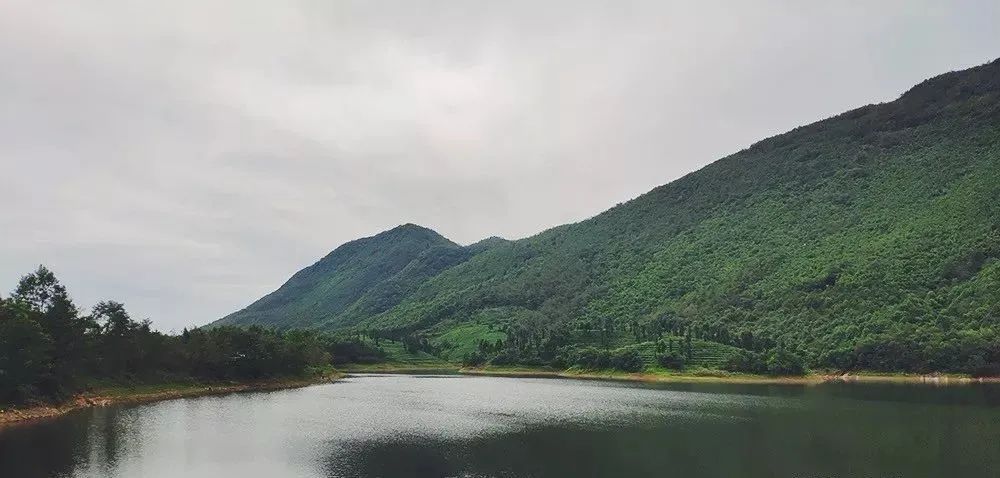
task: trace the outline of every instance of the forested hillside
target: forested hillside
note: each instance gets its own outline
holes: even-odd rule
[[[349,331],[398,340],[436,355],[454,358],[457,350],[469,362],[635,367],[682,367],[696,362],[700,351],[714,351],[703,365],[750,371],[795,369],[797,364],[845,370],[941,371],[1000,375],[1000,60],[990,64],[925,80],[893,102],[862,107],[766,140],[585,221],[558,227],[519,241],[494,240],[462,248],[428,230],[409,225],[342,246],[321,261],[293,276],[282,288],[220,322]]]
[[[362,318],[385,311],[398,303],[418,283],[439,272],[468,258],[466,250],[429,229],[410,224],[406,224],[369,238],[359,239],[340,246],[318,262],[296,273],[281,288],[216,323],[257,324],[283,328],[321,325],[334,326],[351,323],[351,318]]]

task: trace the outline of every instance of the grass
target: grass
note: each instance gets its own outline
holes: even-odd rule
[[[411,367],[439,367],[449,363],[443,359],[422,351],[413,352],[407,351],[401,342],[384,340],[380,342],[379,346],[386,354],[386,362],[399,365],[403,365]]]
[[[690,367],[680,371],[651,366],[639,372],[626,372],[618,370],[591,370],[574,367],[566,369],[512,365],[497,366],[467,367],[451,362],[442,362],[434,366],[415,366],[411,364],[389,363],[348,365],[344,366],[344,371],[359,373],[420,374],[453,374],[526,378],[563,378],[638,382],[725,383],[793,384],[810,385],[836,381],[853,381],[895,383],[928,383],[938,385],[962,385],[978,382],[994,382],[998,379],[977,379],[961,375],[933,375],[879,374],[874,372],[852,373],[848,375],[827,371],[817,371],[800,376],[775,376],[738,373],[703,367]]]
[[[639,382],[695,382],[815,384],[834,379],[829,376],[813,374],[797,377],[780,377],[734,373],[718,370],[699,368],[678,371],[659,368],[649,368],[640,372],[625,372],[617,370],[590,370],[573,367],[568,369],[557,369],[545,367],[505,366],[464,367],[454,364],[447,368],[427,369],[412,368],[393,364],[378,364],[374,366],[364,365],[356,367],[350,366],[346,370],[353,372],[416,374],[425,373],[441,374],[446,373],[479,376],[493,376],[519,378],[561,378]]]
[[[715,342],[693,339],[691,343],[692,355],[690,359],[686,360],[687,369],[721,369],[728,357],[738,349],[734,347]],[[647,368],[658,368],[657,356],[655,342],[645,342],[638,344],[639,352]],[[683,337],[669,337],[665,340],[674,340],[673,350],[683,352],[685,347]]]
[[[477,351],[481,340],[485,340],[491,344],[497,341],[506,339],[506,334],[493,328],[486,324],[475,322],[468,322],[459,324],[448,329],[443,333],[432,340],[433,345],[441,348],[441,357],[450,361],[459,361],[468,355]]]

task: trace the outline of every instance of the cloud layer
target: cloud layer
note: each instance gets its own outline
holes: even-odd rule
[[[356,2],[302,1],[40,2],[8,0],[0,4],[0,124],[0,285],[9,291],[19,276],[43,262],[58,273],[82,306],[115,297],[165,331],[208,322],[250,302],[341,243],[407,222],[426,225],[463,244],[488,236],[524,237],[561,223],[579,220],[669,181],[762,138],[869,102],[888,101],[922,78],[1000,57],[1000,30],[991,22],[1000,16],[996,2],[836,2],[836,7],[790,1],[746,2]]]

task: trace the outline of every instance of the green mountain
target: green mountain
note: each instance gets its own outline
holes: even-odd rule
[[[423,339],[431,350],[447,357],[452,349],[469,350],[469,343],[504,337],[501,347],[478,347],[489,358],[526,363],[551,362],[584,345],[651,347],[678,334],[707,350],[788,351],[814,366],[884,370],[982,370],[1000,362],[1000,60],[971,69],[945,74],[920,83],[893,102],[866,106],[765,140],[587,220],[554,228],[520,241],[493,239],[463,248],[424,228],[405,226],[342,246],[246,309],[222,319],[220,323],[378,331],[386,337]]]
[[[314,264],[296,273],[277,290],[258,300],[249,306],[218,321],[214,324],[263,325],[278,328],[335,327],[352,323],[395,306],[421,282],[443,270],[467,259],[472,255],[461,247],[429,229],[411,224],[406,224],[370,237],[349,242],[339,247]]]

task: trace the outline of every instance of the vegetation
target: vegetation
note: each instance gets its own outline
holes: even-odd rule
[[[494,237],[463,248],[428,229],[409,224],[340,246],[315,264],[295,274],[278,290],[209,326],[172,336],[152,331],[148,322],[135,322],[118,302],[102,302],[83,315],[48,269],[24,277],[12,295],[0,303],[0,402],[62,399],[94,380],[242,380],[301,373],[325,364],[392,362],[426,368],[448,363],[515,367],[534,366],[628,371],[678,369],[788,375],[816,368],[846,371],[941,372],[1000,376],[1000,134],[1000,61],[926,80],[890,103],[866,106],[768,139],[587,220],[514,242]]]
[[[282,287],[245,308],[220,320],[215,324],[264,325],[280,330],[308,326],[328,329],[355,324],[363,319],[390,309],[396,305],[426,279],[467,259],[472,253],[432,231],[412,224],[407,224],[370,238],[359,239],[340,246],[316,263],[296,273]]]
[[[302,330],[283,332],[257,327],[221,327],[183,331],[180,335],[172,336],[152,330],[149,321],[134,321],[121,303],[106,300],[94,306],[89,314],[82,314],[52,272],[40,266],[34,273],[24,276],[8,299],[0,298],[0,405],[60,401],[92,384],[155,384],[198,381],[208,382],[241,381],[304,376],[333,362],[380,360],[383,356],[377,348],[355,347],[351,339],[333,337]]]
[[[569,365],[592,370],[611,369],[629,372],[639,372],[646,366],[635,346],[627,346],[612,350],[602,349],[594,347],[585,347],[573,350],[569,357],[557,359],[556,363],[563,365]]]
[[[280,328],[300,327],[327,330],[372,330],[394,340],[425,341],[453,360],[464,358],[470,363],[549,365],[563,362],[608,366],[615,349],[633,345],[644,351],[645,366],[707,366],[759,373],[799,373],[804,366],[842,370],[1000,374],[1000,113],[1000,60],[965,71],[948,73],[923,82],[890,103],[866,106],[768,139],[590,219],[513,242],[495,238],[463,249],[429,230],[409,225],[343,246],[259,302],[220,321],[224,324],[264,323]],[[453,341],[471,331],[484,336]],[[698,350],[711,350],[711,357],[697,357]],[[654,352],[661,340],[670,351]]]

